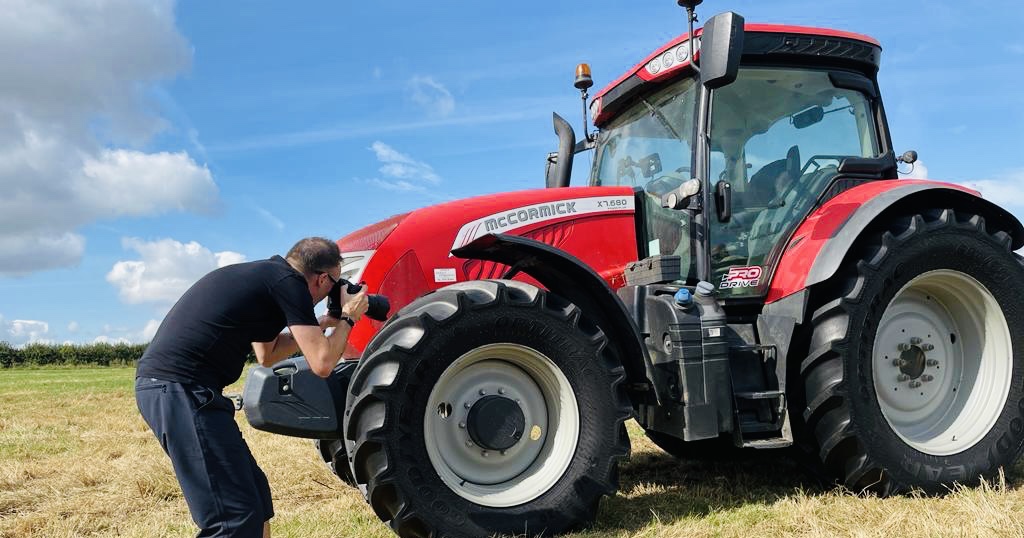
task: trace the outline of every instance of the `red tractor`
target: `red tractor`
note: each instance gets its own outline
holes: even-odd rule
[[[547,188],[467,199],[419,209],[351,233],[338,241],[345,258],[344,276],[388,297],[397,310],[387,322],[361,321],[350,338],[349,358],[326,383],[312,375],[301,359],[254,371],[245,389],[246,410],[256,427],[314,439],[335,473],[361,489],[375,513],[402,537],[561,533],[593,521],[600,497],[617,492],[617,464],[631,453],[624,422],[635,419],[654,443],[678,457],[725,449],[798,447],[848,489],[886,494],[914,489],[937,491],[954,482],[973,482],[1017,460],[1024,445],[1024,268],[1014,250],[1024,246],[1024,228],[1014,216],[970,190],[954,184],[897,179],[897,165],[915,161],[913,151],[895,157],[877,80],[881,49],[874,39],[847,31],[746,23],[735,13],[717,14],[695,33],[693,8],[700,0],[679,0],[688,10],[692,30],[659,49],[592,98],[590,108],[597,131],[576,143],[571,127],[556,116],[560,150],[549,157]],[[595,151],[589,187],[567,187],[574,153]],[[580,68],[577,87],[589,87],[589,70]]]

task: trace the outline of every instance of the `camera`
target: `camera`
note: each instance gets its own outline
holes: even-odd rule
[[[343,278],[335,283],[328,295],[328,314],[336,319],[342,317],[341,287],[346,285],[346,294],[353,295],[359,293],[363,287],[359,284],[355,284]],[[384,295],[371,294],[367,294],[368,305],[368,309],[365,315],[370,318],[379,321],[386,321],[390,308],[389,300]]]

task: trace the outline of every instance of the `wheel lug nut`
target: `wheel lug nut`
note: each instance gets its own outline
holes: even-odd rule
[[[902,367],[906,365],[906,361],[902,359],[894,359],[892,363],[894,367]]]
[[[465,429],[466,427],[466,423],[464,422],[460,422],[458,426],[459,426],[460,429]]]
[[[506,390],[504,388],[500,388],[498,391],[498,393],[502,395],[506,394]]]
[[[923,351],[930,351],[934,350],[934,345],[925,343],[921,347]]]
[[[902,343],[898,344],[897,349],[900,351],[906,351],[910,349],[910,345],[906,343]]]
[[[935,359],[927,359],[926,361],[926,365],[929,366],[937,366],[939,363],[939,361]]]
[[[471,448],[472,447],[474,446],[473,442],[471,440],[467,440],[466,442],[466,446]]]
[[[463,404],[465,409],[470,409],[472,407],[471,404],[472,403],[467,402]]]
[[[485,389],[481,389],[480,388],[479,393],[481,396],[486,395],[486,391]]]
[[[935,378],[931,375],[926,374],[921,376],[921,380],[924,382],[929,382],[933,380]]]
[[[481,451],[481,456],[486,458],[487,457],[489,456],[489,452],[485,450]]]
[[[922,343],[922,339],[918,337],[912,337],[910,341],[911,345],[918,345]]]
[[[500,454],[503,456],[507,454],[507,450],[502,450],[501,449]]]
[[[897,378],[898,383],[899,382],[905,382],[909,380],[909,375],[905,374],[899,374]]]
[[[916,380],[912,380],[909,384],[910,388],[916,388],[920,387],[922,383],[920,381]]]

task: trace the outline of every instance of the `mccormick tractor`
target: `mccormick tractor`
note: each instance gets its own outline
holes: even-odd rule
[[[617,464],[631,453],[625,422],[634,418],[656,445],[681,458],[722,450],[793,448],[849,489],[884,495],[908,490],[939,491],[955,482],[974,482],[1015,461],[1024,449],[1024,268],[1014,250],[1024,247],[1024,228],[1012,214],[958,184],[898,179],[897,165],[913,165],[916,153],[895,156],[877,81],[881,47],[870,37],[845,31],[747,23],[737,13],[721,13],[693,32],[695,0],[678,0],[687,10],[691,31],[669,42],[594,96],[589,106],[597,132],[577,142],[569,124],[555,116],[561,147],[548,158],[547,188],[449,202],[399,215],[341,238],[345,277],[389,298],[396,310],[386,322],[364,320],[355,325],[344,361],[326,381],[312,374],[301,357],[251,372],[243,395],[248,418],[257,428],[316,439],[321,455],[340,478],[359,488],[377,516],[403,538],[558,534],[592,522],[601,497],[617,492]],[[593,150],[589,187],[568,187],[573,154]],[[586,104],[590,69],[580,66],[577,81]]]

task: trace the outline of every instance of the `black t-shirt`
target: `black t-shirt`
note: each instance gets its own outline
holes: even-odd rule
[[[185,293],[168,313],[138,364],[137,375],[179,382],[199,384],[219,391],[239,378],[252,342],[270,342],[288,325],[318,325],[306,279],[278,255],[270,259],[226,266],[204,276]]]

